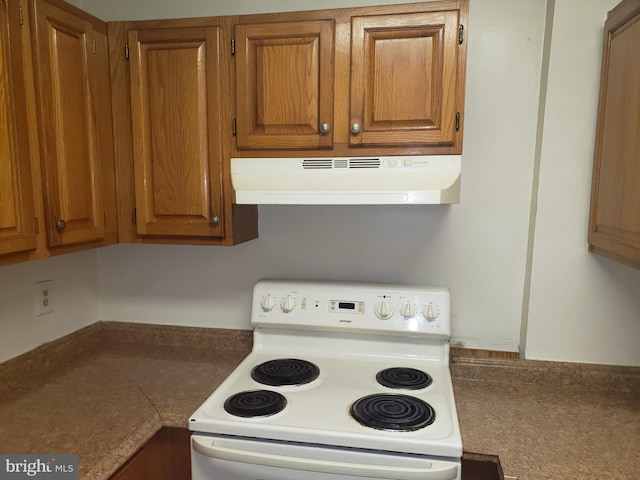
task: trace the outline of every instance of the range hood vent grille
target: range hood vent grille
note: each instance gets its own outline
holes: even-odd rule
[[[319,159],[303,159],[303,169],[329,169],[333,168],[333,159],[328,159],[323,158]]]
[[[379,158],[338,158],[334,159],[328,158],[316,158],[312,159],[303,159],[302,162],[303,169],[327,169],[358,168],[380,168],[381,162]]]
[[[231,158],[231,178],[238,204],[289,204],[308,205],[312,204],[335,205],[394,204],[431,204],[458,203],[460,194],[461,155],[440,155],[436,156],[331,157],[317,158]]]
[[[349,164],[349,168],[380,168],[380,159],[376,158],[351,158]]]

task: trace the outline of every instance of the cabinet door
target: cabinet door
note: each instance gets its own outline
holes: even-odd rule
[[[20,13],[18,9],[18,3],[7,0],[0,0],[0,255],[8,253],[21,252],[36,249],[34,218],[33,191],[29,165],[30,159],[29,155],[25,109],[25,85],[23,73],[23,51],[20,30]]]
[[[352,22],[351,72],[350,145],[453,145],[456,129],[456,91],[458,51],[459,10],[449,11],[354,17]]]
[[[98,63],[108,61],[108,57],[98,58],[97,41],[93,31],[93,25],[81,17],[41,0],[35,0],[33,4],[35,11],[36,42],[34,46],[41,135],[43,185],[48,246],[53,247],[100,240],[104,237],[105,214],[103,200],[102,154],[113,149],[102,150],[97,119],[96,98],[109,99],[110,91],[98,91],[97,73],[100,69]]]
[[[633,266],[640,269],[640,134],[640,58],[640,0],[626,0],[612,11],[605,24],[605,32],[598,121],[596,141],[589,235],[590,248],[595,252]]]
[[[164,427],[155,434],[149,441],[112,476],[109,480],[191,480],[191,472],[190,457],[191,453],[190,442],[190,431],[180,428]]]
[[[137,233],[141,235],[164,236],[223,237],[221,160],[222,162],[220,113],[219,27],[190,27],[133,30],[129,32],[131,71],[131,88]]]
[[[239,149],[286,149],[331,148],[333,144],[333,90],[334,20],[319,20],[261,24],[236,25],[236,73],[237,145]]]

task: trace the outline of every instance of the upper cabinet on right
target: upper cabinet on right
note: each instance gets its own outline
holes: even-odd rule
[[[242,16],[235,28],[236,89],[235,156],[296,156],[303,150],[305,155],[347,155],[456,154],[462,153],[462,136],[466,58],[467,0],[448,0],[426,3],[261,15]]]
[[[352,18],[351,47],[351,74],[349,140],[350,145],[433,145],[454,146],[460,126],[460,113],[457,107],[456,95],[457,87],[458,45],[463,42],[463,30],[459,29],[459,12],[455,10],[394,15],[362,16]]]
[[[592,252],[640,269],[640,88],[640,0],[623,0],[608,16],[604,30],[604,44],[597,129],[596,136],[589,231],[589,247]]]

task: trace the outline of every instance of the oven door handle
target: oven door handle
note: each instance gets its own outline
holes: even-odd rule
[[[268,454],[239,450],[215,445],[215,441],[192,437],[192,443],[194,450],[202,455],[222,460],[288,469],[368,477],[386,479],[391,478],[399,480],[456,480],[458,472],[458,466],[449,462],[432,460],[428,468],[418,468],[375,465],[339,462],[319,460]]]

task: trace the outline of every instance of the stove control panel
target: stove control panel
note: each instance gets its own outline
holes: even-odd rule
[[[271,327],[359,332],[381,334],[434,337],[448,339],[450,335],[451,298],[448,288],[437,286],[419,286],[318,281],[265,280],[258,281],[253,290],[251,322],[254,327]]]

